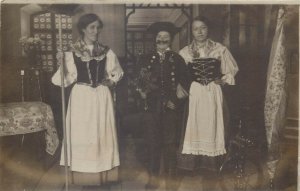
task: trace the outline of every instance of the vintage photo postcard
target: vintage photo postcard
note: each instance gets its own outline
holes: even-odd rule
[[[299,1],[219,1],[177,1],[139,1],[75,0],[71,1],[13,0],[1,0],[0,113],[0,190],[11,191],[234,191],[298,191],[299,98]]]

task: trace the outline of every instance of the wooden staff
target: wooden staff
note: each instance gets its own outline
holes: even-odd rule
[[[62,109],[62,115],[63,133],[63,140],[64,152],[65,178],[65,191],[68,191],[69,185],[69,181],[68,162],[67,145],[66,126],[66,121],[65,96],[64,77],[64,66],[65,68],[64,60],[64,56],[59,57],[61,65],[60,67],[61,81],[61,91]],[[61,16],[62,15],[58,14],[58,29],[59,35],[58,33],[59,39],[59,51],[63,53],[62,51],[62,31],[61,20]],[[65,54],[61,54],[63,55]]]
[[[68,153],[67,155],[68,150],[68,146],[66,132],[66,108],[65,110],[66,105],[65,96],[64,74],[65,66],[64,59],[64,54],[59,58],[59,60],[61,64],[60,68],[61,80],[61,91],[62,111],[62,115],[63,135],[63,139],[64,153],[65,165],[64,163],[65,169],[65,191],[69,191],[69,176],[68,157]],[[63,53],[62,38],[62,29],[61,18],[61,14],[63,14],[71,16],[75,14],[75,10],[78,8],[79,4],[53,4],[49,6],[47,5],[40,5],[45,7],[46,9],[54,14],[57,14],[58,18],[58,26],[59,50],[62,54]]]

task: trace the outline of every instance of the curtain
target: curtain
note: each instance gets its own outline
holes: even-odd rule
[[[269,60],[267,75],[266,91],[265,100],[264,112],[266,133],[268,146],[268,160],[267,164],[268,168],[268,172],[271,179],[273,179],[275,174],[276,166],[280,156],[279,148],[281,132],[285,125],[286,96],[286,73],[287,57],[285,39],[285,32],[286,10],[282,6],[278,11],[277,23],[275,33],[272,44]]]

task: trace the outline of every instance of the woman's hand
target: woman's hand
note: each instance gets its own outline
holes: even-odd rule
[[[173,110],[176,109],[176,105],[171,101],[169,100],[166,105],[167,107]]]
[[[112,87],[115,85],[115,82],[109,79],[104,79],[101,84],[105,86]]]
[[[221,85],[225,85],[225,81],[221,79],[218,79],[213,82],[216,84]]]
[[[56,58],[58,62],[58,65],[62,64],[64,57],[64,52],[60,51],[59,50],[56,54]]]
[[[65,56],[63,51],[58,51],[56,54],[56,56],[57,62],[59,66],[63,66],[61,65],[64,64],[64,56]],[[62,68],[64,69],[64,75],[66,75],[70,72],[67,70],[67,67]]]

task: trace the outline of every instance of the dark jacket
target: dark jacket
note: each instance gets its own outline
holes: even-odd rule
[[[176,94],[178,83],[188,92],[190,87],[191,81],[189,75],[188,68],[186,65],[184,59],[180,55],[173,51],[166,51],[164,56],[160,56],[158,52],[152,52],[148,54],[142,55],[137,63],[138,73],[138,78],[137,87],[147,94],[147,98],[148,110],[155,112],[160,112],[165,109],[167,109],[165,105],[168,101],[172,101],[176,106],[180,104],[181,101],[178,99]]]

